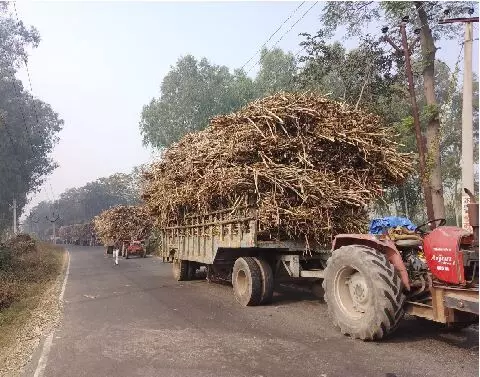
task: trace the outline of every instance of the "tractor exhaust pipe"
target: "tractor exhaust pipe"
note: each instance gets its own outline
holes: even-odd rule
[[[465,193],[470,197],[470,202],[467,206],[468,214],[469,218],[469,222],[472,227],[474,236],[474,240],[473,244],[474,248],[479,246],[479,203],[476,202],[475,197],[469,189],[464,188]]]

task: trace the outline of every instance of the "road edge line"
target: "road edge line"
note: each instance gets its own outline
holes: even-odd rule
[[[35,370],[34,377],[42,377],[46,367],[53,340],[53,336],[55,332],[55,327],[47,337],[43,345],[42,350],[37,366]],[[63,300],[64,294],[66,287],[67,280],[68,280],[70,264],[70,254],[67,249],[68,262],[66,271],[61,291],[59,297],[59,305]]]

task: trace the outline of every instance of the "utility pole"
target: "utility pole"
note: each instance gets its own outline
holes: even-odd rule
[[[59,215],[57,213],[56,218],[55,215],[56,214],[52,213],[52,217],[54,217],[53,219],[51,219],[47,216],[45,216],[47,220],[51,222],[52,226],[53,234],[53,243],[56,244],[56,237],[55,230],[56,232],[55,225],[56,221],[59,219]]]
[[[432,197],[430,186],[426,176],[425,149],[425,141],[421,130],[419,112],[415,91],[410,56],[416,43],[419,41],[419,29],[415,29],[416,38],[409,47],[406,32],[406,27],[409,17],[405,15],[400,24],[400,30],[402,41],[402,47],[397,46],[395,42],[387,35],[388,27],[381,28],[384,35],[382,39],[391,45],[399,55],[403,54],[405,59],[405,66],[412,108],[412,114],[414,123],[417,146],[419,157],[419,167],[420,179],[424,195],[428,220],[434,220],[434,215]],[[436,227],[432,222],[431,227]]]
[[[15,197],[13,200],[13,229],[15,236],[17,233],[17,205]]]
[[[40,238],[39,229],[39,224],[38,226],[39,220],[39,218],[35,219],[37,220],[30,219],[30,222],[36,225],[34,227],[34,232],[37,236],[38,237]]]
[[[462,228],[472,231],[469,220],[468,213],[468,205],[470,202],[470,196],[465,192],[465,188],[471,192],[475,192],[474,187],[474,172],[473,149],[473,129],[472,120],[473,116],[472,101],[472,96],[473,92],[472,87],[473,80],[472,71],[472,56],[473,34],[473,22],[479,22],[479,17],[471,17],[467,18],[454,18],[441,20],[438,24],[465,23],[464,56],[463,98],[462,117],[462,153],[461,158],[462,180]],[[471,16],[475,9],[469,7],[468,12]],[[448,15],[448,10],[443,14]]]
[[[15,236],[17,233],[17,203],[15,197],[13,200],[13,204],[9,206],[13,211],[13,232]]]

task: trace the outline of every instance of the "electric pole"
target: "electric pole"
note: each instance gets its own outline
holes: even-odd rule
[[[9,206],[13,211],[13,232],[15,236],[17,233],[17,203],[15,197],[13,200],[13,204]]]
[[[34,224],[35,224],[34,229],[34,233],[38,235],[36,236],[40,238],[39,229],[39,224],[38,226],[39,220],[39,218],[37,218],[37,220],[30,219],[30,222]]]
[[[461,158],[462,180],[462,228],[472,231],[469,220],[468,213],[468,205],[470,202],[470,196],[465,192],[465,188],[474,194],[474,172],[473,149],[473,132],[472,117],[473,119],[472,98],[473,93],[472,86],[473,81],[472,70],[472,56],[473,34],[473,22],[479,22],[479,17],[471,17],[467,18],[454,18],[441,20],[438,24],[465,23],[464,56],[463,98],[462,117],[462,151]],[[469,7],[468,12],[471,16],[475,10]],[[443,13],[448,16],[448,10]]]
[[[412,109],[412,114],[414,123],[416,140],[419,157],[419,170],[420,180],[424,195],[428,220],[432,220],[435,218],[433,208],[432,195],[429,183],[426,176],[425,143],[421,129],[418,105],[417,103],[410,57],[412,51],[419,39],[418,35],[420,30],[416,28],[415,33],[417,37],[409,47],[406,32],[406,27],[409,17],[405,15],[400,24],[400,31],[402,42],[402,47],[397,46],[395,42],[387,35],[388,27],[382,28],[382,32],[385,34],[382,39],[391,45],[399,55],[404,54],[405,66],[408,84]],[[436,226],[431,223],[432,228]]]
[[[55,213],[52,213],[52,217],[55,217],[55,218],[53,219],[51,219],[47,216],[45,216],[47,220],[51,222],[52,226],[53,234],[53,243],[56,244],[56,239],[55,230],[56,232],[55,225],[56,221],[59,219],[59,215],[56,215],[56,218],[55,216]]]

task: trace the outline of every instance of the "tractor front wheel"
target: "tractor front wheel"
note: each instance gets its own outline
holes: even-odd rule
[[[374,249],[359,245],[350,245],[341,247],[333,252],[327,263],[323,285],[329,313],[335,325],[339,327],[342,333],[364,340],[378,340],[393,332],[397,327],[404,314],[403,306],[405,299],[402,283],[393,266],[388,260],[385,255]]]

